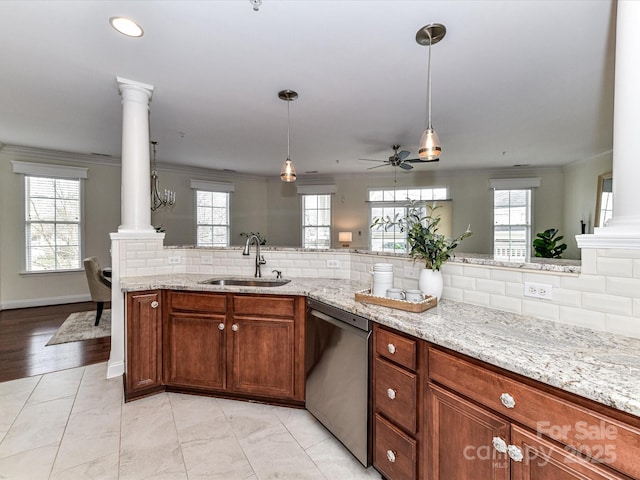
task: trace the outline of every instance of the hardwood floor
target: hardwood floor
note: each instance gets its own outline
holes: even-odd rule
[[[84,302],[71,304],[0,311],[0,382],[107,361],[109,357],[111,341],[109,337],[88,340],[48,346],[44,346],[70,313],[96,309],[96,304],[92,302]],[[104,308],[110,308],[107,303]]]

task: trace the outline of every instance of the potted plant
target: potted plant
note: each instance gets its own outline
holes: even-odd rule
[[[559,233],[559,229],[551,228],[537,234],[533,242],[533,245],[536,257],[551,258],[561,258],[562,253],[567,247],[566,243],[558,244],[558,242],[563,239],[563,236],[555,236]]]
[[[438,233],[438,226],[442,218],[435,213],[439,206],[426,204],[413,200],[409,200],[406,216],[402,217],[396,214],[394,218],[388,217],[375,217],[371,225],[372,228],[384,228],[385,231],[396,227],[407,234],[407,240],[409,247],[409,256],[416,260],[424,262],[425,268],[421,271],[418,284],[423,293],[440,298],[443,290],[442,276],[440,270],[442,264],[452,256],[454,250],[462,240],[472,235],[469,225],[466,231],[454,238],[448,239],[442,234]]]

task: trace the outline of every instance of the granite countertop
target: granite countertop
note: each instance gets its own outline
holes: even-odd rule
[[[640,417],[640,339],[636,339],[458,302],[443,300],[434,308],[421,313],[415,313],[354,301],[355,292],[368,288],[368,284],[346,280],[300,278],[280,287],[248,287],[207,285],[198,283],[213,276],[198,274],[174,274],[154,276],[125,278],[121,280],[122,291],[137,291],[151,289],[163,289],[296,295],[303,295],[366,317],[374,321],[422,339],[530,378]]]

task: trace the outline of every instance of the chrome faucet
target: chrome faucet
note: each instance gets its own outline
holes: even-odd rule
[[[256,246],[255,271],[255,277],[261,277],[261,271],[260,266],[266,264],[266,260],[264,258],[260,253],[260,242],[259,238],[255,235],[250,235],[247,239],[242,254],[247,256],[250,255],[250,245],[253,240]]]

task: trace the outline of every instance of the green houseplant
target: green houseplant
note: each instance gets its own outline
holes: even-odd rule
[[[441,206],[432,205],[409,199],[407,206],[407,214],[403,217],[397,214],[393,217],[375,217],[370,228],[383,228],[387,230],[398,227],[402,232],[406,232],[409,249],[408,253],[414,260],[424,262],[425,267],[420,274],[419,287],[425,294],[430,294],[440,298],[442,291],[442,279],[440,269],[443,263],[449,259],[460,242],[472,234],[469,226],[466,231],[454,238],[448,239],[445,235],[438,233],[438,228],[441,218],[435,211]],[[436,284],[433,288],[427,284]]]
[[[533,245],[536,257],[551,258],[561,258],[562,253],[567,247],[566,243],[558,244],[559,241],[563,239],[563,236],[557,236],[560,230],[552,228],[537,234],[533,242]]]

